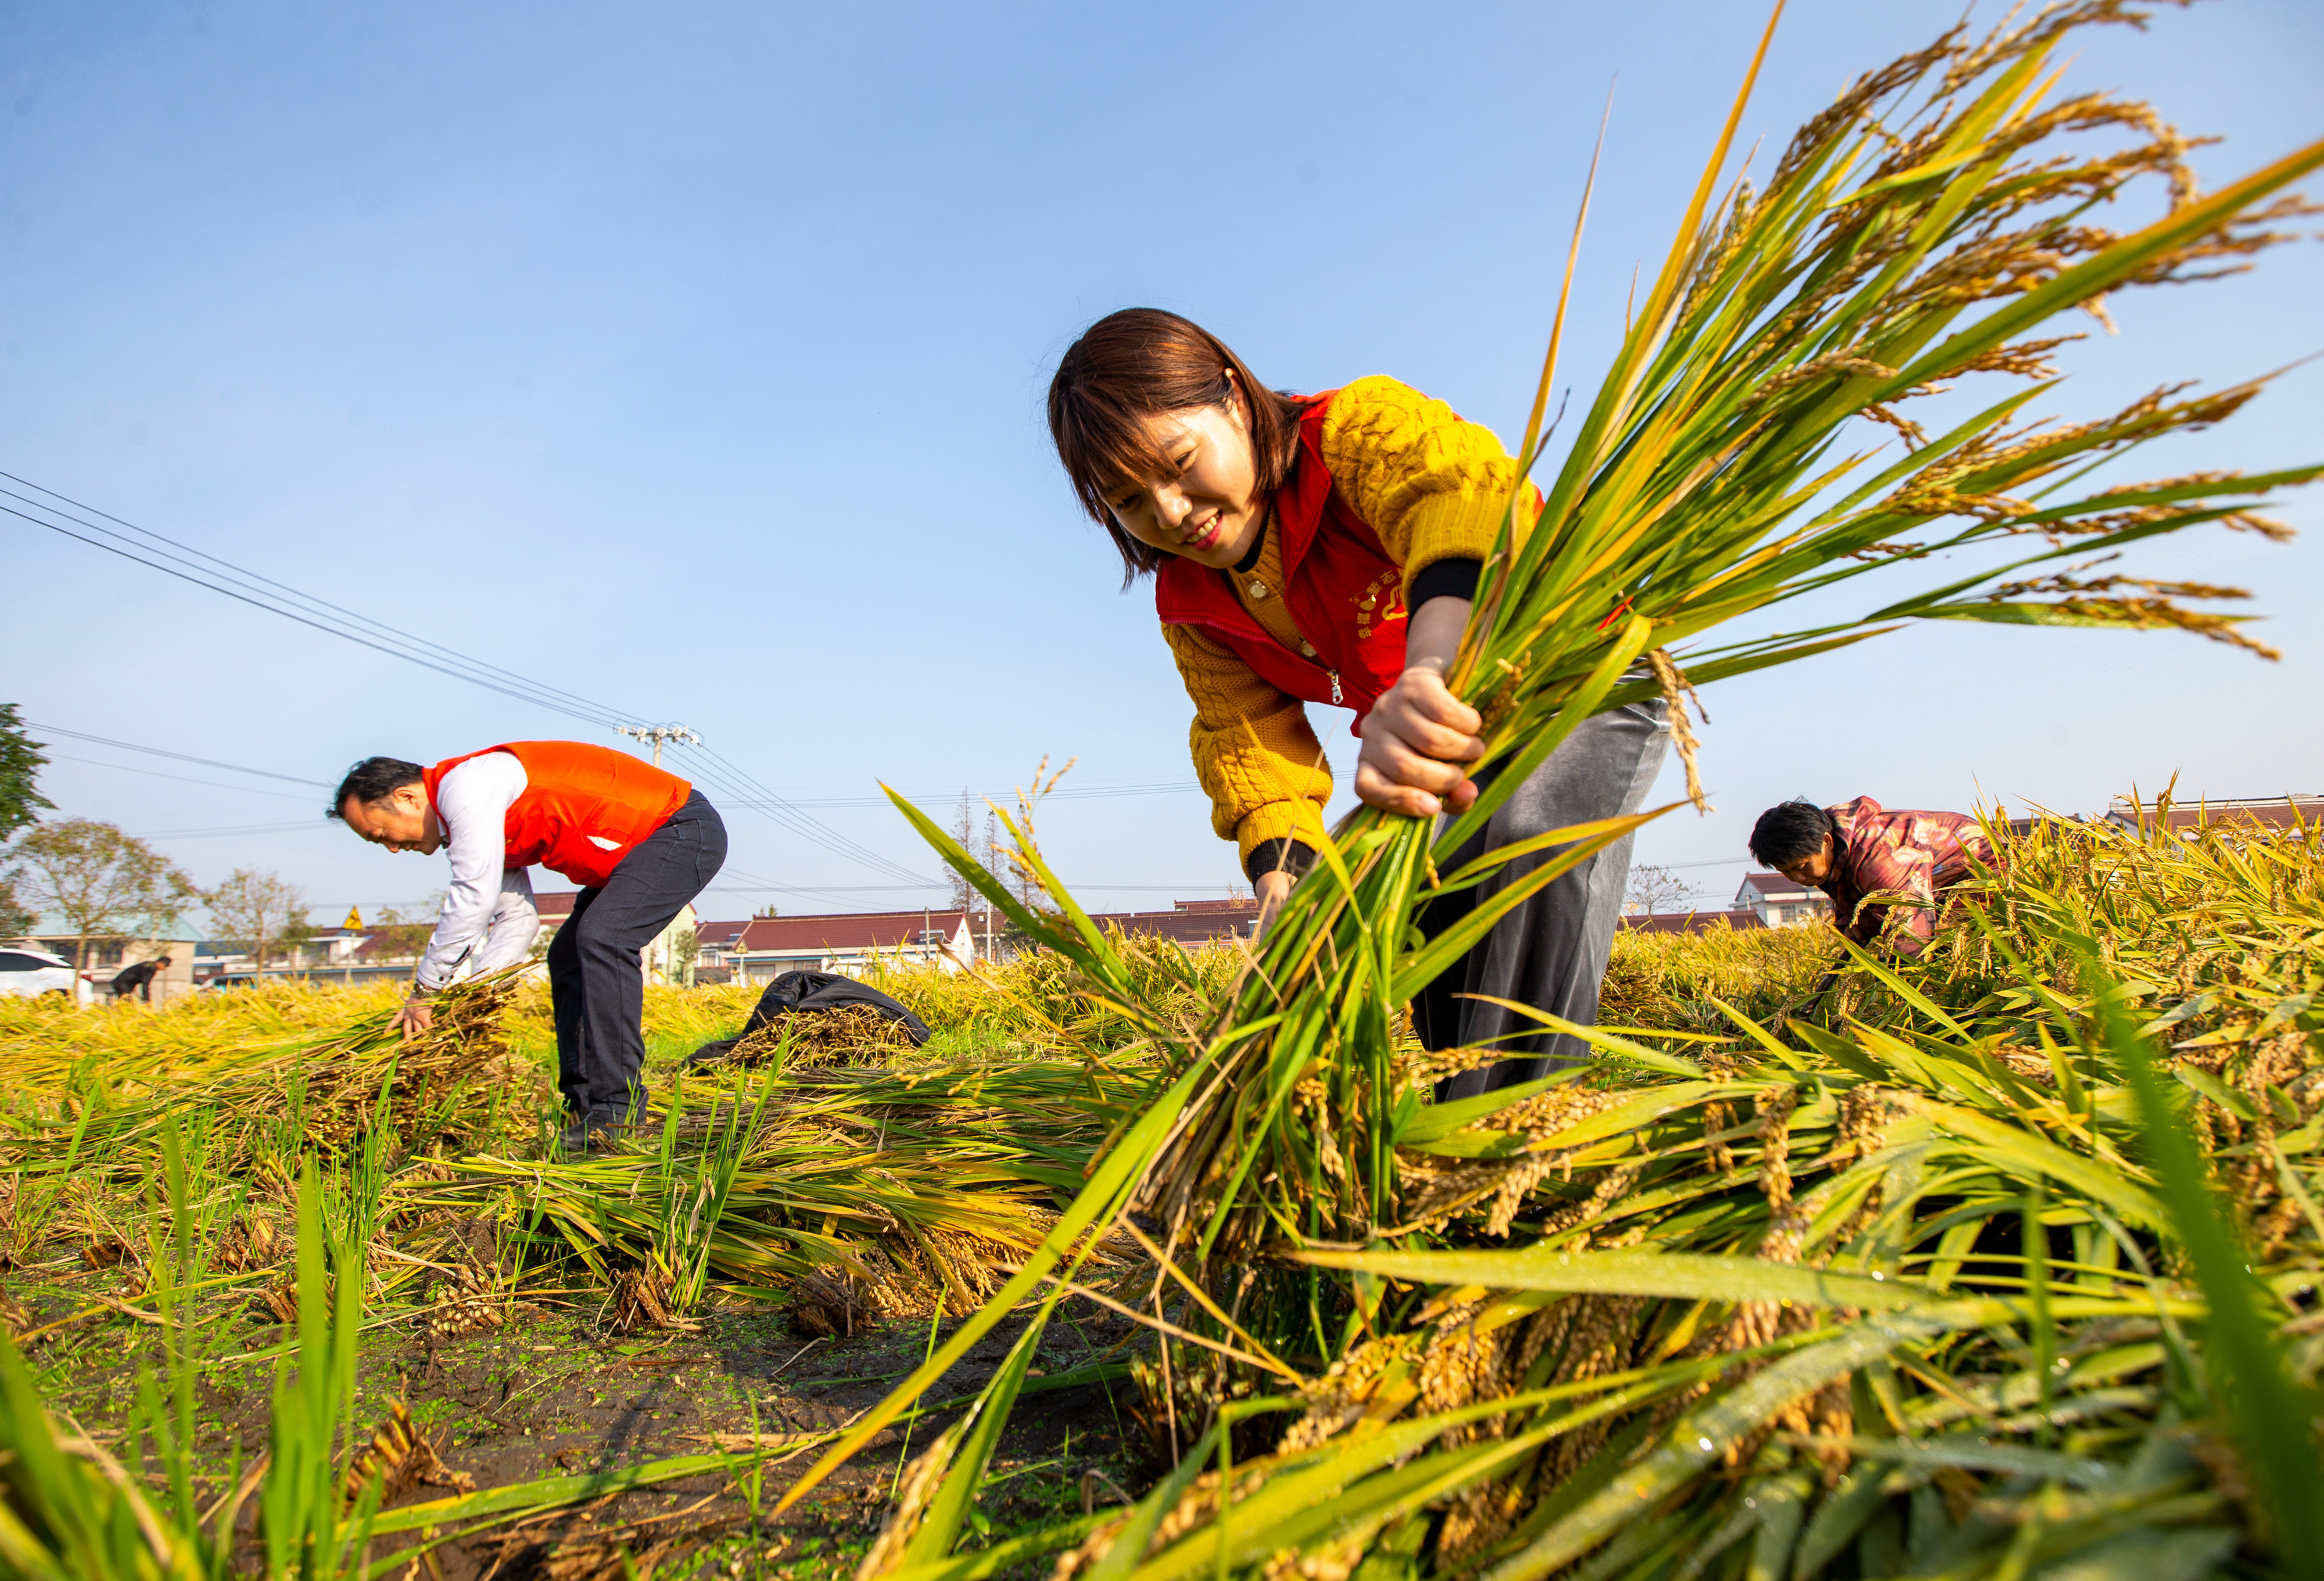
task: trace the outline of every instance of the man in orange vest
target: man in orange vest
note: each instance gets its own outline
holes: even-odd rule
[[[643,1105],[642,951],[715,876],[727,854],[727,836],[716,809],[685,781],[615,749],[570,742],[515,742],[439,762],[431,767],[386,757],[369,757],[348,771],[328,811],[367,840],[393,851],[449,852],[452,875],[439,919],[398,1019],[406,1037],[429,1028],[432,997],[457,976],[487,973],[525,959],[540,927],[527,869],[537,863],[581,885],[569,920],[553,939],[547,955],[570,1151],[618,1137]]]

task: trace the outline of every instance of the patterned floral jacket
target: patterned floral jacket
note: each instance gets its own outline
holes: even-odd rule
[[[1820,886],[1832,900],[1834,925],[1857,943],[1868,946],[1881,937],[1896,953],[1917,956],[1932,938],[1938,918],[1938,892],[1971,877],[1970,861],[1991,864],[1994,855],[1982,827],[1973,816],[1942,811],[1887,810],[1868,796],[1827,809],[1839,826],[1833,868]]]

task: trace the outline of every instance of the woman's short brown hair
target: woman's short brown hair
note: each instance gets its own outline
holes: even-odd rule
[[[1177,314],[1153,309],[1130,309],[1111,313],[1091,327],[1065,352],[1049,387],[1047,413],[1053,441],[1079,499],[1093,518],[1105,525],[1125,563],[1124,587],[1160,565],[1166,553],[1132,537],[1116,522],[1105,496],[1121,480],[1169,471],[1171,463],[1148,441],[1140,420],[1161,414],[1228,403],[1239,387],[1245,398],[1258,495],[1263,501],[1282,485],[1296,458],[1300,402],[1262,385],[1236,354],[1209,332]]]

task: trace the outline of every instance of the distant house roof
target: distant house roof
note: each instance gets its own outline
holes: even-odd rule
[[[1626,915],[1620,920],[1625,930],[1657,933],[1693,933],[1721,928],[1753,929],[1766,927],[1757,912],[1749,910],[1723,911]]]
[[[2173,800],[2169,809],[2168,826],[2176,832],[2221,823],[2241,823],[2261,827],[2282,828],[2324,824],[2324,795],[2293,794],[2268,798]],[[2152,827],[2159,814],[2158,802],[2134,803],[2127,798],[2116,798],[2107,816],[2107,821],[2126,827],[2136,827],[2142,822]]]
[[[536,892],[534,899],[535,910],[543,925],[553,928],[560,925],[571,917],[578,891]],[[744,924],[738,922],[731,925],[739,929]],[[703,925],[697,922],[696,926],[698,935]]]
[[[852,912],[755,918],[744,922],[698,923],[696,937],[702,945],[734,948],[742,953],[793,953],[888,948],[920,944],[923,932],[935,931],[949,941],[965,925],[973,940],[982,937],[987,914],[949,908],[886,912]],[[1092,912],[1092,920],[1101,927],[1114,926],[1126,934],[1195,943],[1247,935],[1259,910],[1255,899],[1179,901],[1170,911]],[[997,917],[991,919],[996,930],[1006,925]]]
[[[745,952],[795,952],[819,949],[890,948],[919,943],[923,931],[939,931],[947,940],[954,936],[968,914],[957,910],[915,910],[908,911],[825,914],[752,919],[740,934],[739,948]]]
[[[1766,901],[1803,901],[1821,893],[1797,883],[1777,873],[1752,872],[1746,875],[1738,892],[1738,905],[1748,904],[1749,896]]]
[[[1259,915],[1259,905],[1255,899],[1221,901],[1179,901],[1172,911],[1093,913],[1092,919],[1101,926],[1112,925],[1133,936],[1163,938],[1190,943],[1248,935],[1250,924]]]

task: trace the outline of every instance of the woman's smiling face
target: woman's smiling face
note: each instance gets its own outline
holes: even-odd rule
[[[1213,569],[1231,568],[1246,557],[1265,523],[1265,503],[1257,499],[1256,471],[1243,404],[1238,397],[1222,404],[1148,416],[1142,420],[1146,438],[1154,453],[1167,459],[1168,468],[1153,476],[1119,480],[1105,495],[1108,506],[1121,529],[1141,543]]]

